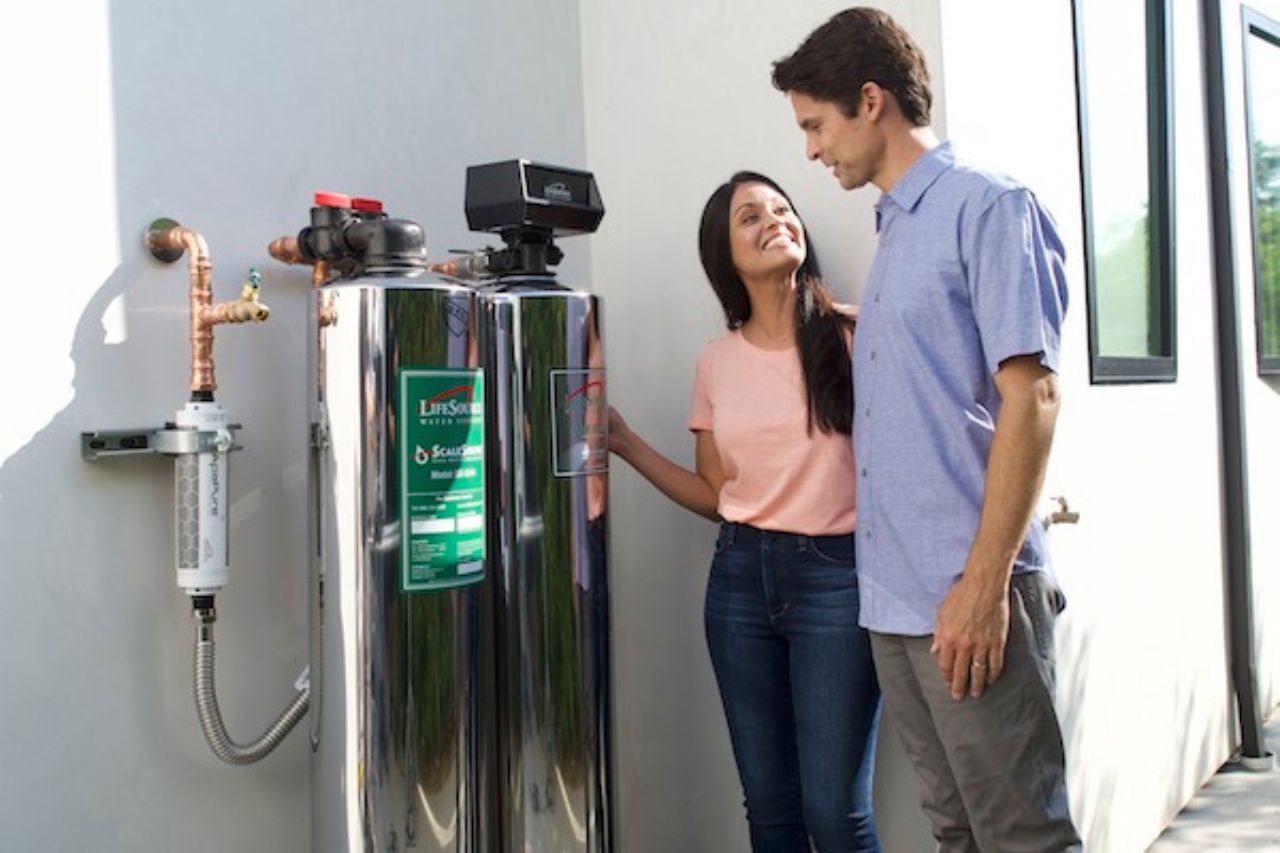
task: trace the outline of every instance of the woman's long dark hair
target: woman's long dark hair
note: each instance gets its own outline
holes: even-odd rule
[[[853,393],[847,332],[855,325],[853,319],[838,310],[829,291],[821,281],[818,261],[809,233],[800,220],[808,255],[796,272],[796,334],[807,401],[809,432],[816,424],[823,433],[851,434]],[[740,170],[712,194],[703,211],[699,232],[699,252],[703,267],[724,311],[729,330],[741,328],[751,316],[751,304],[746,288],[733,264],[730,245],[730,204],[734,191],[743,184],[760,183],[770,187],[784,197],[795,211],[789,197],[776,182],[758,173]]]

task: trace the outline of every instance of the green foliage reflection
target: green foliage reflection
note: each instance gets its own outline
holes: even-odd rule
[[[1098,317],[1099,355],[1115,357],[1145,357],[1159,354],[1153,334],[1159,335],[1153,311],[1153,286],[1150,261],[1150,216],[1145,208],[1137,217],[1111,219],[1100,228],[1095,275]]]
[[[1253,147],[1254,162],[1255,258],[1257,281],[1257,305],[1260,353],[1262,357],[1280,357],[1280,143],[1270,144],[1257,140]]]

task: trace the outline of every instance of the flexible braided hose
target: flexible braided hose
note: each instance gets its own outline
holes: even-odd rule
[[[221,716],[215,689],[215,650],[211,623],[202,620],[197,623],[194,682],[196,707],[206,739],[214,753],[223,761],[235,765],[250,764],[263,758],[275,748],[306,713],[309,703],[309,685],[301,688],[286,708],[256,741],[243,745],[234,742],[228,734]]]

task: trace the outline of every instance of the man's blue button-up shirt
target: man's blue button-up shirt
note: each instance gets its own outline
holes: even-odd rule
[[[1004,359],[1035,354],[1047,369],[1058,371],[1060,332],[1067,302],[1063,246],[1054,223],[1029,190],[1010,180],[957,164],[949,143],[925,153],[877,204],[878,247],[863,297],[853,352],[858,511],[857,553],[862,625],[877,632],[917,636],[932,634],[937,607],[962,573],[978,526],[988,458],[1001,401],[993,377]],[[1043,529],[1033,522],[1015,565],[1015,572],[1044,569],[1049,561]]]

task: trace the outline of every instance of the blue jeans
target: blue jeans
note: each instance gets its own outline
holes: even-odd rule
[[[810,840],[820,853],[881,850],[872,815],[871,790],[880,699],[867,633],[858,626],[858,598],[852,536],[811,536],[765,531],[743,524],[723,523],[716,545],[705,605],[706,633],[745,797],[752,847],[754,853],[811,853]]]

